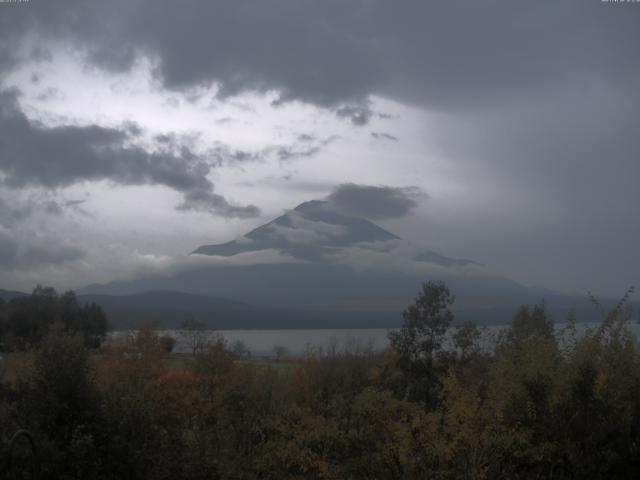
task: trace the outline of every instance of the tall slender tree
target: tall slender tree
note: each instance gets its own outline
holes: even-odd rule
[[[403,323],[401,329],[389,333],[389,337],[392,348],[397,352],[399,360],[399,366],[405,374],[407,380],[405,397],[410,397],[423,400],[427,404],[431,404],[435,399],[435,365],[436,357],[441,353],[446,332],[452,322],[454,317],[450,308],[456,298],[451,294],[447,285],[441,281],[429,281],[422,284],[421,290],[413,303],[403,313]]]

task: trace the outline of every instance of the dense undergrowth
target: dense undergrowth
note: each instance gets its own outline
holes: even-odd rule
[[[478,331],[470,324],[458,326],[453,349],[442,348],[445,329],[453,320],[448,309],[453,299],[443,284],[425,284],[416,302],[404,313],[404,328],[391,338],[391,347],[381,355],[370,351],[310,352],[305,358],[287,360],[286,367],[238,360],[221,339],[197,351],[192,361],[174,365],[152,329],[142,329],[122,344],[92,349],[84,334],[56,321],[32,348],[33,361],[24,363],[17,375],[5,376],[0,386],[0,429],[5,447],[11,434],[21,428],[29,430],[37,443],[37,461],[27,447],[17,446],[4,478],[28,478],[37,467],[41,478],[114,479],[371,479],[454,478],[458,479],[608,478],[637,478],[640,472],[640,351],[626,324],[629,317],[621,304],[603,317],[602,325],[578,337],[572,323],[558,334],[542,306],[521,309],[490,351],[480,348]]]

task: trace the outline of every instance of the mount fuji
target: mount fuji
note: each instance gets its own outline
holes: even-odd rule
[[[591,320],[594,314],[585,298],[563,295],[543,288],[527,287],[493,272],[484,266],[471,260],[444,256],[425,246],[404,240],[367,219],[343,212],[327,201],[312,200],[304,203],[240,237],[225,243],[198,246],[189,256],[186,266],[170,274],[150,275],[139,279],[84,287],[79,294],[109,296],[109,305],[119,304],[112,296],[135,295],[151,292],[180,292],[186,296],[173,295],[176,302],[184,298],[184,305],[174,308],[176,316],[195,316],[188,305],[194,302],[192,295],[206,296],[208,301],[198,302],[197,316],[215,326],[223,325],[228,328],[279,328],[284,324],[298,328],[373,326],[394,326],[400,323],[402,309],[412,301],[422,282],[429,280],[444,280],[456,296],[455,311],[459,319],[470,319],[483,324],[508,322],[519,305],[544,301],[551,313],[561,320],[571,311],[582,314],[582,319]],[[251,318],[243,319],[236,308],[233,320],[225,317],[224,309],[212,310],[209,318],[203,305],[208,305],[212,298],[252,305]],[[260,307],[264,312],[261,320]]]
[[[235,240],[221,244],[200,246],[192,254],[229,257],[243,253],[267,250],[274,250],[299,260],[315,262],[320,262],[334,254],[349,248],[390,248],[400,246],[403,241],[397,236],[366,219],[345,214],[333,208],[328,201],[313,200],[301,204],[294,209]],[[426,262],[444,266],[462,266],[474,264],[469,260],[447,258],[427,249],[415,250],[414,261]]]

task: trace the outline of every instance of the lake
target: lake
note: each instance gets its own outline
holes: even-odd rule
[[[339,352],[347,350],[352,352],[369,350],[378,351],[384,350],[388,344],[388,332],[393,329],[308,329],[258,330],[221,330],[202,332],[211,340],[215,340],[216,336],[223,336],[231,349],[237,341],[243,342],[253,357],[272,357],[276,355],[276,348],[280,347],[288,355],[300,356],[311,350],[321,350],[325,352],[333,350]],[[173,352],[187,354],[192,352],[182,332],[176,330],[161,330],[157,334],[173,336],[177,341]],[[481,328],[482,332],[481,343],[484,348],[490,348],[494,343],[499,332],[508,326],[502,325],[495,325]],[[577,323],[576,327],[578,334],[582,333],[588,328],[596,328],[599,323]],[[636,336],[640,338],[640,324],[629,322],[628,326]],[[112,338],[128,334],[124,330],[110,334]],[[559,323],[555,325],[557,333],[567,326],[563,323]]]

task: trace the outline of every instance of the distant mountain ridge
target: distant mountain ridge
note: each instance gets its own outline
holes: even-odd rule
[[[0,289],[0,299],[4,300],[5,301],[9,301],[15,298],[18,298],[30,295],[28,294],[23,292]]]
[[[101,306],[107,315],[111,329],[125,329],[138,327],[142,322],[152,322],[163,328],[178,328],[182,320],[195,319],[214,329],[289,329],[312,328],[384,328],[397,327],[400,315],[389,312],[379,312],[373,315],[369,312],[326,312],[258,305],[201,295],[172,291],[148,291],[137,294],[127,295],[82,295],[78,297],[82,303],[94,303]]]
[[[194,319],[205,323],[209,328],[226,330],[243,329],[267,330],[271,329],[374,328],[394,328],[400,326],[402,308],[394,309],[350,310],[332,310],[289,308],[259,305],[202,295],[172,291],[160,290],[128,295],[85,294],[77,297],[82,304],[94,303],[102,307],[108,317],[110,330],[134,329],[146,322],[150,322],[159,328],[174,329],[179,328],[181,320]],[[516,310],[516,306],[463,308],[453,305],[457,321],[470,320],[482,325],[509,323]],[[600,319],[596,310],[585,301],[576,306],[557,306],[549,308],[549,312],[556,321],[563,321],[572,312],[582,321],[596,321]],[[30,294],[0,290],[0,297],[20,298]],[[612,308],[615,302],[605,300],[602,304],[607,308]]]
[[[107,315],[110,323],[109,328],[115,330],[127,329],[139,327],[143,322],[151,322],[162,328],[174,329],[179,327],[181,320],[194,319],[205,323],[209,328],[222,330],[245,329],[267,330],[271,329],[374,328],[396,328],[401,324],[402,310],[355,311],[351,310],[311,310],[257,305],[225,299],[173,291],[147,291],[139,294],[125,295],[80,295],[79,300],[83,303],[94,303],[101,306]],[[479,324],[501,324],[508,323],[516,312],[516,307],[454,308],[458,321],[471,320]],[[572,311],[583,321],[599,321],[598,313],[585,301],[579,307],[550,307],[549,312],[556,321],[563,321]],[[610,308],[614,303],[605,301],[605,305]]]

